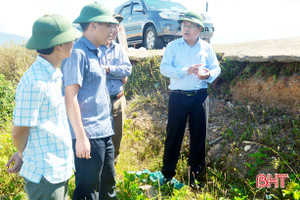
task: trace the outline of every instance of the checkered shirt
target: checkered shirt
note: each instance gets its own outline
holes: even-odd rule
[[[23,153],[23,165],[20,171],[20,175],[32,182],[39,183],[43,175],[49,182],[54,184],[66,181],[72,175],[74,163],[73,161],[72,144],[71,136],[68,124],[64,100],[61,90],[62,84],[62,74],[59,68],[56,69],[46,60],[39,55],[36,60],[21,78],[16,91],[14,115],[14,126],[21,126],[30,127],[28,140]]]

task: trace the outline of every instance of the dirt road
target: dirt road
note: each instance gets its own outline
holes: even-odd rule
[[[239,61],[262,62],[266,62],[270,61],[279,62],[291,62],[300,61],[300,37],[296,37],[298,38],[294,38],[267,40],[248,42],[239,43],[225,44],[213,45],[214,49],[219,53],[224,53],[224,58],[234,61]]]
[[[217,44],[213,45],[213,46],[217,53],[220,53],[224,54],[224,58],[234,61],[238,61],[261,62],[300,62],[300,36],[295,38],[279,39],[269,40],[265,40],[249,42],[238,43],[226,44]],[[135,60],[158,55],[163,56],[164,50],[155,50],[149,51],[145,49],[134,49],[130,48],[128,52],[130,58]]]

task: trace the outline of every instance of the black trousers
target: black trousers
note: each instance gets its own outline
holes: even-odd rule
[[[90,139],[91,149],[91,159],[81,159],[77,157],[75,153],[75,140],[73,140],[73,146],[75,161],[75,182],[76,186],[74,191],[73,198],[75,200],[90,200],[94,199],[101,200],[113,200],[117,199],[116,195],[115,186],[115,179],[114,156],[114,148],[111,137],[95,139]]]
[[[166,136],[164,153],[163,160],[163,165],[162,172],[165,178],[171,178],[175,175],[175,171],[178,160],[179,159],[181,146],[185,130],[187,121],[188,121],[189,125],[190,137],[190,153],[188,163],[191,167],[191,171],[195,172],[205,165],[205,155],[206,133],[207,130],[209,102],[207,94],[207,90],[203,90],[191,96],[184,94],[177,93],[171,92],[169,100],[168,110],[167,138]]]

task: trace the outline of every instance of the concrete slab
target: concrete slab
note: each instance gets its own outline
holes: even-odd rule
[[[247,62],[300,62],[300,37],[293,38],[268,40],[255,41],[239,43],[223,44],[214,44],[213,46],[216,52],[222,54],[224,58],[232,61]],[[135,61],[155,56],[163,56],[164,49],[160,50],[147,50],[144,48],[137,49],[129,48],[128,50],[128,54],[131,60],[135,60]]]
[[[294,38],[267,40],[249,42],[226,44],[218,44],[212,45],[217,53],[225,54],[223,57],[229,60],[243,62],[247,61],[252,62],[300,62],[300,37],[296,37]]]

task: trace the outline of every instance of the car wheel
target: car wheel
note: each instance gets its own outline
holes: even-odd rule
[[[149,26],[146,30],[145,32],[144,39],[144,44],[145,48],[149,50],[156,49],[162,49],[164,44],[161,38],[158,37],[155,28],[153,26]]]

